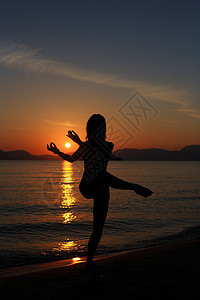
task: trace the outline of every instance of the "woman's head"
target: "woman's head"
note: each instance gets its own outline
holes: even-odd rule
[[[98,114],[94,114],[88,119],[86,127],[87,136],[86,136],[88,140],[97,137],[95,138],[99,138],[105,140],[106,136],[106,123],[105,119],[102,115]]]

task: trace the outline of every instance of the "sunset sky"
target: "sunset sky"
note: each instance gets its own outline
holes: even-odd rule
[[[200,65],[199,61],[200,45],[200,20],[199,15],[200,1],[171,0],[159,1],[144,0],[133,1],[61,1],[15,1],[2,1],[0,12],[0,147],[3,151],[23,149],[33,154],[47,154],[46,144],[52,141],[63,151],[74,151],[77,147],[72,141],[72,147],[67,150],[64,145],[70,140],[65,136],[69,128],[74,130],[85,140],[85,128],[87,120],[92,113],[102,113],[108,121],[108,127],[118,129],[118,138],[108,134],[116,145],[115,149],[122,147],[137,148],[149,148],[153,147],[177,150],[188,144],[200,144],[200,100],[199,93]],[[139,103],[146,107],[146,113],[139,108]],[[137,90],[139,98],[134,97]]]

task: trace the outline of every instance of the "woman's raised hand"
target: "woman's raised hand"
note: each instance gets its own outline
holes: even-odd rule
[[[82,142],[79,137],[73,130],[69,130],[67,135],[65,136],[67,136],[71,139],[76,143],[80,145]]]
[[[54,152],[52,153],[56,154],[60,151],[59,150],[56,145],[52,142],[50,143],[50,147],[47,143],[47,148],[48,150]]]

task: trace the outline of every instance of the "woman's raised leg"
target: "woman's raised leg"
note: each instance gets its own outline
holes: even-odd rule
[[[148,197],[153,193],[151,190],[140,185],[131,183],[132,182],[125,181],[113,175],[106,171],[103,173],[102,180],[104,182],[110,186],[111,187],[116,189],[131,190],[135,191],[138,194],[146,198],[147,197]]]
[[[109,186],[105,184],[103,184],[98,190],[94,198],[93,217],[93,231],[90,237],[88,245],[87,263],[90,264],[93,262],[93,258],[100,241],[102,235],[103,229],[107,215],[109,202],[110,195],[109,190]]]

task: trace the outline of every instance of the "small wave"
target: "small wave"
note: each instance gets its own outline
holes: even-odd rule
[[[179,233],[170,235],[166,238],[169,240],[174,241],[182,241],[193,240],[200,239],[200,225],[193,227],[189,227]]]
[[[67,228],[71,233],[75,233],[80,232],[80,228],[82,233],[86,232],[91,231],[92,226],[92,222],[91,221],[79,222],[75,221],[77,222],[65,223],[56,223],[50,222],[36,223],[14,224],[10,224],[2,225],[0,226],[1,236],[5,236],[8,237],[11,235],[15,235],[16,238],[19,235],[23,235],[24,237],[27,235],[37,235],[38,239],[40,234],[51,234],[62,235],[62,233],[66,234]]]
[[[199,240],[200,238],[200,225],[192,227],[189,227],[178,233],[172,234],[167,236],[159,237],[154,239],[148,240],[146,240],[138,242],[139,247],[145,247],[158,245],[162,245],[174,243],[185,242],[195,240]]]
[[[48,208],[46,204],[42,205],[42,204],[23,204],[24,205],[18,204],[19,205],[15,204],[14,206],[10,204],[4,203],[6,204],[1,204],[0,211],[3,214],[8,213],[12,213],[14,212],[15,214],[20,213],[32,214],[36,213],[40,213],[44,211],[46,212]]]
[[[172,234],[173,235],[164,236],[148,240],[142,240],[134,242],[135,243],[119,244],[120,245],[115,244],[115,246],[110,246],[112,245],[105,247],[100,245],[98,252],[99,254],[106,253],[120,252],[130,250],[144,248],[155,246],[167,245],[170,244],[175,243],[186,242],[194,240],[199,240],[200,238],[200,225],[192,227],[189,227],[178,233]]]

